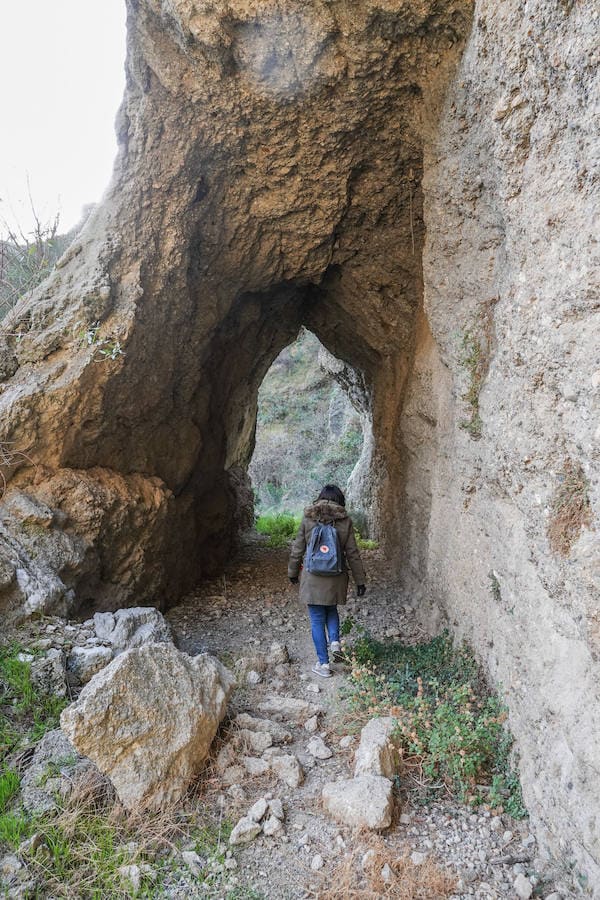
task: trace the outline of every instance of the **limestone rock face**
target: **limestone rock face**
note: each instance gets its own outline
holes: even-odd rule
[[[77,701],[61,713],[61,727],[78,751],[88,757],[110,778],[122,803],[128,808],[151,807],[157,809],[180,798],[191,780],[199,771],[226,710],[227,699],[233,684],[233,677],[218,661],[206,654],[191,658],[168,644],[147,644],[141,648],[126,651],[100,672],[84,687]]]
[[[399,464],[399,447],[382,425],[401,392],[408,371],[415,314],[421,293],[423,94],[433,102],[458,57],[470,24],[470,0],[427,0],[423,2],[364,0],[353,9],[316,0],[302,6],[271,1],[195,7],[192,3],[130,2],[127,91],[118,120],[120,153],[105,204],[96,209],[48,282],[4,320],[1,344],[0,442],[15,449],[4,468],[10,480],[57,512],[57,526],[85,541],[85,559],[68,574],[80,600],[111,610],[140,600],[157,604],[174,599],[202,573],[216,569],[228,555],[236,527],[247,522],[248,485],[245,473],[252,451],[258,386],[274,358],[307,324],[333,354],[357,371],[379,446],[371,497],[384,503],[378,487]]]
[[[349,390],[360,384],[371,432],[357,480],[358,495],[371,498],[392,565],[421,610],[426,631],[447,623],[474,644],[491,677],[504,686],[531,819],[550,850],[574,860],[591,883],[600,881],[599,684],[600,478],[597,198],[598,92],[597,5],[594,1],[368,0],[346,3],[237,0],[223,4],[128,0],[127,90],[118,119],[119,155],[111,188],[48,280],[2,321],[0,343],[0,462],[8,486],[0,514],[0,609],[3,613],[68,612],[168,603],[226,559],[249,509],[246,470],[252,451],[258,386],[275,357],[305,324],[343,365],[340,377]],[[560,542],[555,539],[565,501],[580,502],[581,520]]]

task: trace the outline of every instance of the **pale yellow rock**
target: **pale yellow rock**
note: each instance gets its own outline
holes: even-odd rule
[[[160,643],[126,651],[100,672],[85,686],[76,702],[62,712],[61,727],[78,751],[91,759],[112,782],[122,803],[129,809],[144,807],[159,809],[180,799],[192,779],[200,771],[220,722],[225,714],[228,697],[233,685],[233,677],[223,665],[208,655],[191,657],[168,644]]]

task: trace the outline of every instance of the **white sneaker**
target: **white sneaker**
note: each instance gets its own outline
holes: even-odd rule
[[[322,664],[318,662],[312,667],[312,672],[322,677],[333,677],[328,663]]]
[[[333,641],[330,646],[333,662],[340,662],[344,661],[344,657],[341,646],[341,643],[337,641]]]

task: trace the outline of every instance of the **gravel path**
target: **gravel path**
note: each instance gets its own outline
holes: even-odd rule
[[[335,677],[327,680],[311,674],[310,667],[315,660],[306,611],[297,601],[297,590],[286,579],[287,552],[268,549],[261,538],[246,543],[223,577],[204,584],[167,614],[180,648],[192,653],[209,651],[237,670],[240,684],[232,699],[230,723],[223,731],[224,746],[236,747],[236,757],[228,768],[217,764],[212,785],[214,799],[223,807],[223,814],[235,822],[260,798],[281,799],[285,813],[284,827],[273,836],[260,835],[240,850],[231,864],[230,888],[241,882],[252,885],[261,896],[274,899],[315,897],[332,882],[332,871],[350,853],[362,855],[369,839],[331,821],[321,809],[320,798],[324,783],[352,775],[352,757],[358,742],[339,693],[344,681],[343,667],[334,665]],[[408,853],[417,865],[432,859],[456,877],[455,897],[505,898],[525,897],[532,887],[537,897],[553,898],[572,896],[563,886],[558,895],[527,824],[447,801],[412,809],[405,800],[397,812],[395,823],[382,837],[392,858]],[[315,758],[307,749],[316,721],[296,722],[277,717],[290,738],[281,751],[296,756],[304,772],[304,781],[295,788],[284,784],[270,771],[260,773],[262,753],[255,752],[259,763],[243,764],[244,750],[236,742],[236,714],[270,717],[263,707],[272,697],[302,699],[320,708],[317,733],[333,754],[327,759]],[[351,597],[343,615],[351,615],[375,636],[415,641],[426,637],[416,624],[411,608],[387,577],[385,562],[378,551],[364,552],[369,578],[367,595],[359,601]],[[287,645],[289,661],[267,666],[273,641]],[[240,763],[257,769],[254,775],[243,769],[241,778],[229,783],[240,771]]]

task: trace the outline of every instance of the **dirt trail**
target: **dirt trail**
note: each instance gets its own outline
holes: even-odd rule
[[[232,787],[214,775],[214,797],[223,805],[224,815],[234,822],[261,796],[279,797],[283,802],[286,816],[284,831],[272,837],[260,836],[237,853],[239,883],[251,884],[261,896],[278,900],[316,896],[329,885],[334,867],[350,852],[361,853],[366,849],[365,839],[327,817],[319,804],[324,783],[351,775],[358,737],[346,715],[339,689],[344,683],[344,667],[333,665],[335,677],[326,680],[309,672],[315,658],[306,611],[298,602],[297,591],[286,578],[287,551],[267,549],[262,538],[249,539],[221,578],[206,583],[168,614],[180,647],[191,653],[209,651],[233,667],[243,657],[251,659],[266,653],[274,641],[286,644],[291,662],[268,667],[256,684],[247,683],[243,674],[232,701],[230,720],[240,713],[269,717],[261,706],[269,696],[301,698],[320,707],[318,733],[333,753],[330,759],[315,759],[306,749],[311,736],[302,724],[283,722],[292,740],[282,751],[296,756],[305,772],[304,782],[294,789],[284,785],[270,772],[253,776],[245,772],[241,785]],[[447,800],[427,808],[400,808],[394,825],[383,838],[392,856],[417,853],[416,859],[433,860],[456,877],[456,897],[515,897],[514,878],[533,869],[537,846],[525,823],[481,813]],[[385,561],[378,550],[363,553],[368,572],[368,595],[357,601],[353,587],[341,620],[350,615],[376,636],[413,641],[424,637],[405,598],[390,581]],[[545,884],[540,896],[547,896],[552,888]],[[226,742],[236,729],[223,732]],[[242,749],[234,763],[240,765]]]

